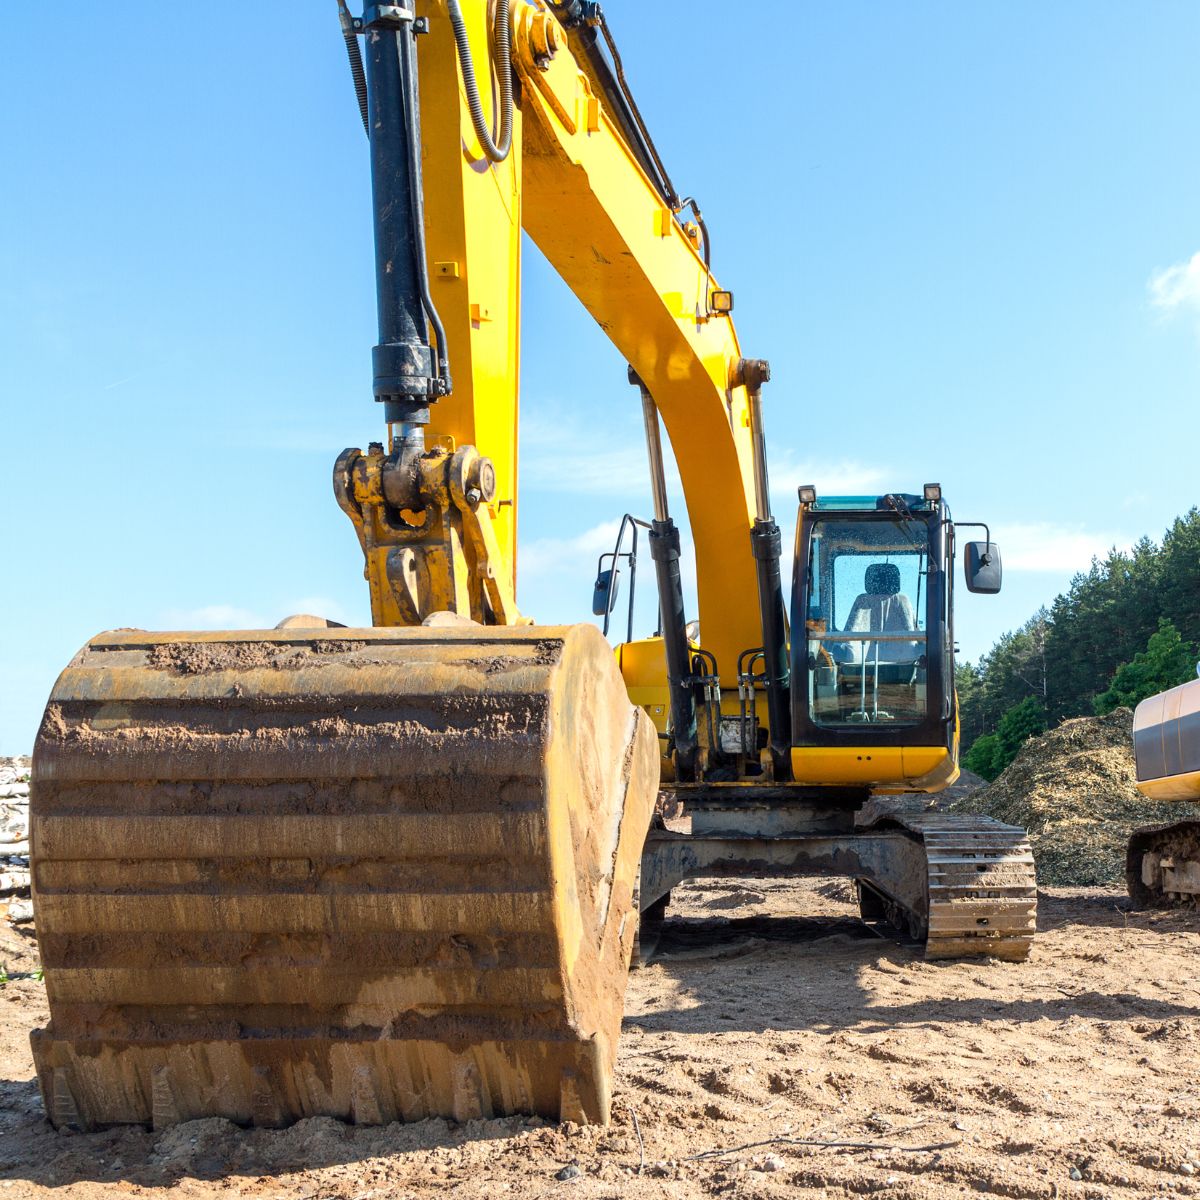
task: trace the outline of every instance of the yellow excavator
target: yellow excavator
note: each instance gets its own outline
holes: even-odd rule
[[[603,10],[587,0],[402,0],[339,13],[370,151],[379,325],[372,380],[387,438],[337,458],[332,486],[362,545],[374,626],[358,630],[300,615],[269,631],[103,633],[87,644],[56,681],[36,742],[31,805],[35,911],[51,1020],[31,1038],[46,1111],[58,1127],[165,1124],[212,1114],[264,1126],[322,1113],[361,1123],[528,1112],[582,1122],[606,1121],[627,968],[682,880],[701,875],[837,874],[857,880],[863,916],[923,942],[928,957],[1024,958],[1035,926],[1034,868],[1024,832],[988,819],[910,810],[879,798],[939,791],[958,774],[952,599],[957,530],[938,484],[876,496],[826,497],[800,487],[790,595],[785,594],[762,428],[767,362],[743,355],[697,201],[676,192],[632,95]],[[596,625],[536,626],[516,606],[518,333],[521,235],[524,229],[617,348],[644,411],[653,512],[647,539],[658,585],[660,629],[612,649]],[[689,621],[664,466],[664,425],[679,469],[696,558],[699,627]],[[986,534],[962,547],[968,588],[999,590],[1000,551]],[[598,616],[612,613],[618,573],[634,553],[619,542],[595,587]],[[656,801],[666,784],[684,816],[668,826]]]
[[[1140,702],[1135,710],[1133,729],[1137,788],[1153,800],[1200,803],[1200,677]],[[1127,849],[1126,877],[1130,898],[1140,906],[1195,904],[1200,898],[1200,821],[1189,819],[1133,831]]]

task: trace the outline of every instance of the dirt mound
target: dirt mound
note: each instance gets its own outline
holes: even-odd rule
[[[991,784],[954,803],[954,810],[986,814],[1029,830],[1041,885],[1100,886],[1124,885],[1126,839],[1134,828],[1200,815],[1200,806],[1156,803],[1144,797],[1136,790],[1132,738],[1132,711],[1123,707],[1104,717],[1073,719],[1026,743],[1012,764]]]

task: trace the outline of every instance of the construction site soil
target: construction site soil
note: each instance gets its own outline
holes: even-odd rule
[[[268,1200],[430,1200],[434,1197],[494,1198],[825,1197],[877,1195],[900,1200],[961,1195],[1109,1198],[1200,1195],[1200,918],[1192,911],[1130,912],[1123,888],[1044,886],[1039,898],[1039,935],[1027,963],[924,962],[918,949],[876,935],[858,922],[849,887],[840,881],[703,881],[676,889],[656,961],[630,977],[609,1128],[558,1127],[525,1118],[353,1128],[319,1117],[282,1130],[243,1130],[223,1120],[193,1121],[158,1132],[129,1127],[85,1134],[55,1133],[43,1118],[27,1036],[48,1018],[31,926],[0,923],[0,958],[11,978],[0,987],[0,1198],[253,1197]],[[1028,747],[1008,774],[966,803],[1032,826],[1046,876],[1078,872],[1114,878],[1130,826],[1173,816],[1130,795],[1126,714],[1096,722],[1072,722]]]
[[[258,1197],[282,1200],[424,1200],[433,1197],[774,1197],[878,1194],[899,1199],[978,1193],[1010,1197],[1200,1195],[1200,994],[1196,981],[1200,928],[1194,915],[1175,912],[1126,913],[1114,889],[1050,889],[1040,897],[1040,936],[1026,964],[925,963],[915,950],[872,935],[857,921],[843,885],[802,881],[698,884],[679,890],[657,963],[632,974],[617,1067],[613,1124],[608,1128],[555,1127],[517,1118],[456,1125],[442,1121],[354,1129],[328,1119],[309,1119],[283,1131],[243,1130],[219,1119],[191,1122],[157,1133],[131,1127],[81,1135],[55,1133],[43,1119],[28,1043],[28,1032],[48,1017],[43,985],[32,977],[0,986],[0,1196],[98,1200],[102,1197]],[[32,934],[0,923],[0,959],[12,974],[37,970]]]

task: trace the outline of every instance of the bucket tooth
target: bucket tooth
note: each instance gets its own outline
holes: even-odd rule
[[[52,1073],[51,1089],[53,1098],[51,1110],[49,1114],[52,1123],[56,1129],[67,1129],[85,1133],[88,1127],[83,1118],[71,1088],[67,1071],[63,1068],[55,1068]]]
[[[158,1131],[181,1122],[182,1118],[171,1083],[170,1068],[164,1065],[153,1068],[151,1073],[152,1085],[152,1096],[151,1100],[152,1116],[151,1124],[154,1130]]]
[[[251,1100],[254,1125],[267,1128],[280,1128],[288,1123],[278,1097],[270,1069],[261,1066],[252,1069]]]
[[[460,1059],[455,1064],[453,1070],[453,1114],[456,1121],[463,1122],[480,1119],[486,1115],[490,1116],[490,1105],[485,1104],[479,1070],[474,1062],[469,1059]]]
[[[523,1073],[514,1071],[506,1074],[503,1079],[504,1090],[502,1100],[505,1110],[511,1112],[528,1112],[533,1111],[533,1106]]]
[[[569,1121],[581,1125],[589,1123],[588,1114],[582,1098],[579,1078],[574,1068],[563,1069],[560,1082],[560,1096],[559,1119],[565,1122]]]
[[[381,1125],[385,1122],[377,1088],[371,1068],[365,1065],[356,1068],[353,1073],[351,1088],[351,1117],[354,1123],[366,1125]]]
[[[55,685],[35,747],[30,807],[35,912],[50,1004],[50,1024],[31,1039],[44,1097],[56,1124],[156,1126],[209,1115],[273,1127],[318,1114],[366,1124],[440,1116],[463,1120],[517,1113],[605,1122],[634,921],[633,888],[657,791],[659,753],[653,726],[629,701],[610,646],[594,627],[454,628],[338,629],[156,634],[126,630],[93,638]]]

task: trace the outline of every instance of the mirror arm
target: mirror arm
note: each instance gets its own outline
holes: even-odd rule
[[[986,549],[980,560],[981,565],[988,565],[991,561],[991,555],[990,550],[993,543],[990,536],[990,530],[987,524],[983,522],[949,522],[956,530],[965,527],[970,527],[983,528],[985,532],[985,543]]]

